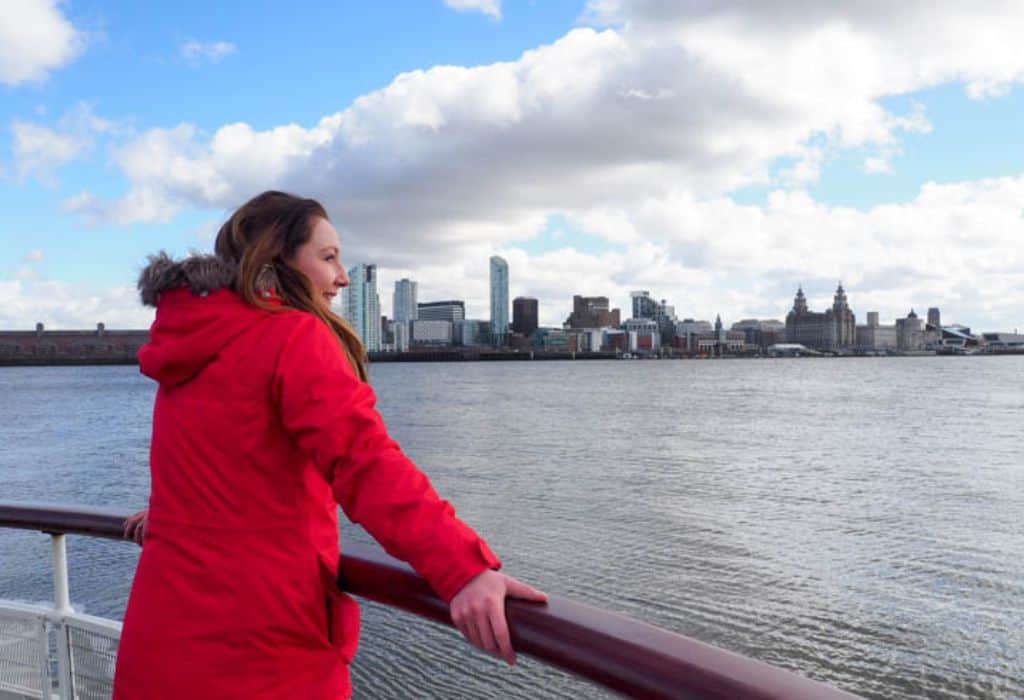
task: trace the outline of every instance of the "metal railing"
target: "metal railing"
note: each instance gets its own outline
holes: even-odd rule
[[[847,700],[856,696],[798,675],[611,612],[550,595],[547,605],[508,600],[505,607],[515,650],[632,697],[773,700]],[[448,607],[409,566],[370,546],[348,544],[340,559],[341,574],[346,591],[451,626]],[[38,504],[0,503],[0,527],[38,530],[52,535],[56,618],[66,619],[69,611],[64,533],[122,540],[123,523],[128,514],[117,511]]]
[[[37,528],[28,523],[7,523],[0,515],[0,525],[44,530],[51,536],[54,597],[53,607],[0,600],[0,699],[16,699],[105,700],[111,696],[116,654],[121,632],[121,623],[75,612],[70,603],[65,536],[65,530],[45,528],[45,520]],[[35,506],[24,509],[14,506],[12,511],[17,522],[23,515],[30,518]],[[88,534],[88,526],[66,531]]]

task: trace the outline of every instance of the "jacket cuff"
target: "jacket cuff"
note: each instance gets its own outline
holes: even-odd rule
[[[451,600],[474,578],[484,571],[500,569],[502,564],[500,560],[482,539],[479,539],[460,556],[451,558],[451,565],[442,571],[437,581],[432,583],[435,590],[446,604],[450,604]]]

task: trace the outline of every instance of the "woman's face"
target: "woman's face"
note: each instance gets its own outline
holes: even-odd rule
[[[330,222],[325,219],[317,217],[313,219],[310,239],[297,249],[291,264],[306,275],[312,283],[314,300],[318,303],[322,303],[329,309],[339,289],[348,286],[350,281],[340,258],[340,244],[338,234]]]

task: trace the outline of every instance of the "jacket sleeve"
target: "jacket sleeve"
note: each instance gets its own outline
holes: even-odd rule
[[[447,603],[467,582],[486,569],[500,569],[500,562],[481,537],[457,517],[451,504],[440,498],[425,475],[420,471],[389,436],[381,416],[375,409],[376,396],[370,385],[358,379],[333,333],[316,317],[304,315],[283,345],[277,364],[273,388],[284,427],[302,452],[309,456],[331,484],[334,496],[350,519],[364,527],[388,553],[409,563]]]

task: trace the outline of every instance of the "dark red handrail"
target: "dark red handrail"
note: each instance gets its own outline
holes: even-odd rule
[[[630,696],[648,698],[677,698],[775,700],[838,700],[858,697],[769,665],[632,619],[551,595],[546,606],[511,600],[506,607],[515,650]],[[349,544],[340,560],[345,586],[351,593],[446,624],[451,624],[447,606],[411,568],[372,546]],[[101,509],[22,503],[0,503],[0,527],[28,529],[51,533],[77,534],[121,540],[125,512]]]

